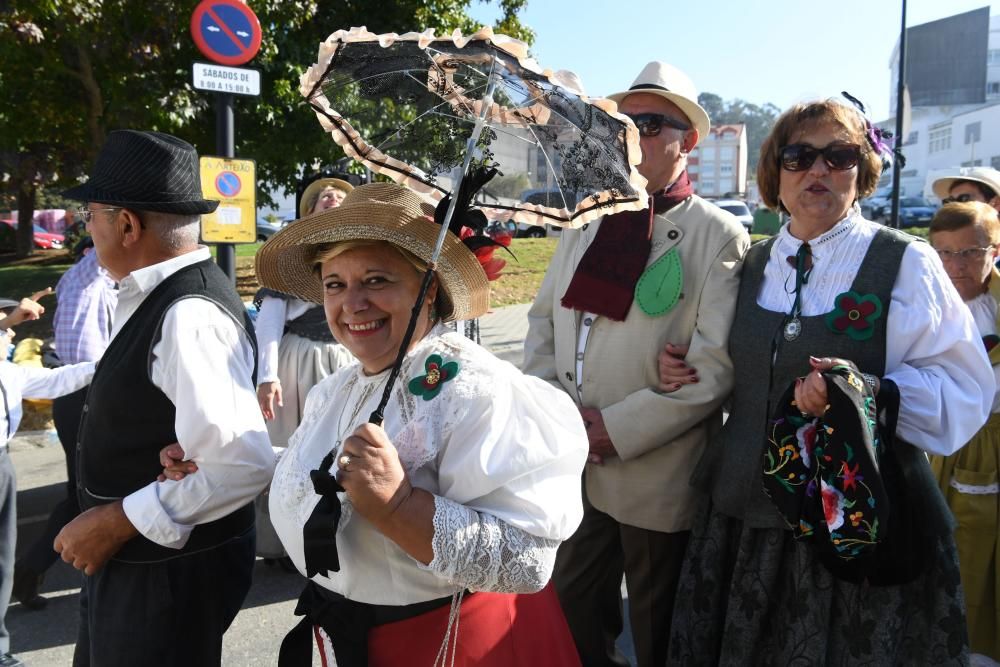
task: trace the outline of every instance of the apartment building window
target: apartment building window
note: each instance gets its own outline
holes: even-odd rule
[[[719,156],[720,160],[729,160],[733,159],[734,155],[734,148],[731,146],[724,146],[719,148]]]
[[[934,153],[950,149],[951,145],[951,125],[944,127],[930,130],[928,140],[928,153]]]
[[[986,94],[987,98],[995,98],[1000,97],[1000,82],[988,82],[986,85]]]
[[[971,167],[982,166],[982,161],[980,158],[975,160],[971,160],[962,162],[960,166],[963,167]]]
[[[690,174],[695,174],[699,173],[699,165],[697,164],[690,164],[690,161],[687,167],[687,172]]]
[[[1000,156],[993,156],[991,159],[991,167],[994,169],[1000,170]]]
[[[1000,66],[1000,49],[989,49],[988,51],[987,64],[991,66]]]
[[[967,145],[971,143],[978,142],[981,140],[981,121],[976,122],[965,125],[965,138],[964,143]]]
[[[721,164],[720,167],[720,173],[724,175],[733,173],[733,166],[730,164]]]
[[[909,133],[903,145],[909,145],[916,144],[919,140],[919,132],[914,130]]]
[[[699,187],[699,191],[706,193],[714,193],[715,189],[715,180],[705,180],[700,182]]]

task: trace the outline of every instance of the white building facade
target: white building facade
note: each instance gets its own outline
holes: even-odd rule
[[[901,146],[907,163],[901,173],[901,196],[922,196],[934,198],[929,185],[938,175],[962,166],[990,166],[1000,169],[1000,16],[991,16],[989,20],[989,31],[986,54],[986,74],[983,101],[975,104],[919,105],[916,100],[911,110],[909,131]],[[896,109],[896,86],[899,58],[898,44],[890,59],[891,78],[890,109]],[[895,117],[877,124],[895,132]],[[880,186],[891,186],[891,172],[887,172],[880,182]]]
[[[746,128],[744,124],[726,124],[712,127],[707,137],[703,137],[688,157],[688,173],[694,189],[699,196],[710,198],[731,197],[742,197],[746,194],[748,158]]]

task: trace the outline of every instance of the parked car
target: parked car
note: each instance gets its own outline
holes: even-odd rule
[[[36,223],[34,226],[34,244],[36,248],[43,249],[62,249],[64,246],[64,235],[49,232]],[[0,223],[3,223],[3,227],[0,231],[0,248],[13,250],[16,246],[16,222],[11,219],[2,219]]]
[[[891,186],[884,186],[879,188],[870,196],[860,202],[860,206],[862,214],[866,219],[877,221],[881,220],[883,216],[887,215],[891,212],[892,198],[892,190]],[[905,188],[901,192],[901,197],[906,195]]]
[[[746,203],[740,200],[732,199],[721,199],[719,200],[714,200],[713,203],[724,210],[733,214],[749,233],[753,225],[753,217]]]
[[[575,193],[563,193],[558,190],[533,189],[524,191],[520,200],[533,204],[554,207],[562,207],[564,195],[566,198],[566,205],[571,208],[576,206],[577,201]],[[518,223],[516,237],[542,238],[554,233],[559,233],[562,228],[549,225],[543,226]]]
[[[262,218],[258,218],[256,225],[256,237],[258,242],[267,241],[271,236],[282,228],[284,224],[284,221],[272,222]]]
[[[899,214],[899,228],[914,227],[925,227],[929,226],[936,208],[925,199],[920,197],[904,197],[900,199]],[[880,221],[884,224],[888,224],[891,220],[891,203],[883,212]]]

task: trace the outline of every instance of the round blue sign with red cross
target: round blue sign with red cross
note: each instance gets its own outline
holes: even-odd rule
[[[217,191],[224,197],[231,198],[236,197],[242,189],[242,185],[240,177],[235,173],[231,171],[222,171],[216,176],[215,183]]]
[[[202,0],[195,9],[191,18],[191,33],[197,47],[208,58],[219,64],[228,65],[240,65],[249,61],[258,53],[261,43],[261,27],[257,17],[247,4],[238,0]]]

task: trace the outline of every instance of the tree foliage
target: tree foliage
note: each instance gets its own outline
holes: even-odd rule
[[[193,143],[201,154],[216,154],[214,95],[192,88],[192,62],[208,60],[196,49],[188,29],[194,3],[189,0],[11,0],[0,4],[0,174],[3,184],[3,207],[18,207],[22,219],[31,215],[39,187],[56,190],[72,185],[89,169],[108,132],[122,127],[170,132]],[[262,70],[261,97],[235,97],[236,157],[256,159],[259,185],[291,191],[305,170],[338,161],[344,154],[323,131],[298,91],[300,76],[315,60],[319,44],[337,29],[363,25],[375,33],[433,29],[442,35],[457,28],[467,33],[479,28],[466,13],[472,0],[346,0],[342,2],[252,0],[251,5],[261,22],[263,37],[260,54],[246,66]],[[495,0],[502,11],[494,29],[530,42],[534,35],[517,18],[527,0]],[[30,230],[22,229],[25,242],[18,251],[30,253]],[[263,186],[258,188],[261,204],[271,203]]]
[[[727,124],[746,124],[748,151],[748,174],[755,175],[760,153],[761,145],[773,126],[781,111],[778,107],[771,103],[765,103],[761,107],[738,98],[726,102],[718,95],[706,91],[698,95],[698,103],[708,112],[712,125]]]

